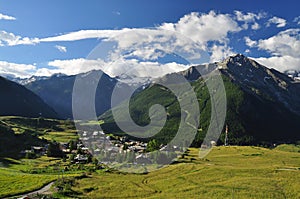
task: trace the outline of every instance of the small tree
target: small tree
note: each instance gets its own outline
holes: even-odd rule
[[[75,140],[71,140],[69,143],[69,147],[70,151],[78,149],[77,148],[77,141]]]
[[[37,157],[35,153],[33,152],[26,152],[25,158],[28,159],[35,159]]]
[[[54,142],[50,142],[48,147],[47,154],[48,157],[63,157],[65,156],[63,152],[60,148],[60,144],[55,141]]]
[[[149,141],[148,145],[147,146],[147,151],[151,152],[152,151],[158,150],[160,145],[159,144],[154,138],[153,140]]]

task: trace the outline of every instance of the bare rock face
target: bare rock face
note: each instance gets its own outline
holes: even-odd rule
[[[240,54],[226,58],[223,62],[218,63],[220,69],[222,73],[226,75],[232,79],[232,81],[240,85],[245,91],[253,94],[258,98],[262,97],[262,96],[271,100],[280,102],[287,108],[291,111],[300,115],[300,83],[291,78],[284,74],[274,69],[270,69],[260,64],[255,61],[244,56]]]

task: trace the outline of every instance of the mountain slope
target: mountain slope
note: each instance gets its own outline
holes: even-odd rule
[[[37,117],[56,118],[58,117],[57,113],[51,108],[40,98],[35,94],[29,90],[22,86],[14,82],[8,80],[0,76],[0,89],[1,93],[0,104],[0,115],[3,116],[8,116],[6,115],[14,116]]]
[[[210,95],[204,81],[196,69],[200,70],[202,75],[214,70],[218,70],[221,72],[226,92],[227,104],[226,124],[229,126],[229,140],[230,144],[256,144],[280,142],[294,142],[300,139],[300,134],[297,132],[300,127],[300,85],[285,75],[273,69],[269,69],[242,55],[237,55],[228,58],[222,62],[206,65],[192,67],[185,71],[180,73],[190,80],[198,99],[201,114],[200,119],[199,130],[193,145],[198,146],[201,144],[209,126],[211,111]],[[168,115],[168,120],[166,126],[160,133],[153,137],[163,143],[170,139],[170,133],[173,137],[177,130],[181,115],[180,108],[176,105],[177,101],[174,95],[162,88],[160,85],[152,85],[143,91],[137,94],[131,99],[130,109],[131,116],[137,123],[145,125],[151,121],[148,115],[149,106],[153,100],[159,104],[165,105]],[[121,133],[115,124],[110,111],[99,117],[107,123],[102,125],[105,130],[112,133]],[[175,77],[179,74],[170,74],[160,80],[167,81]],[[224,135],[221,135],[220,142],[224,142]],[[170,95],[161,97],[166,91]]]

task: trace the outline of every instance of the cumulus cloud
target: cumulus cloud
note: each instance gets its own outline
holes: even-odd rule
[[[66,53],[67,52],[67,48],[64,46],[59,45],[55,45],[55,48],[59,50],[61,52]]]
[[[55,69],[50,69],[55,73],[60,72],[68,74],[76,74],[80,72],[86,72],[92,69],[100,69],[111,76],[118,76],[124,74],[142,77],[150,76],[155,77],[161,76],[168,73],[175,72],[186,69],[186,65],[176,63],[171,61],[164,63],[159,63],[157,59],[166,55],[166,54],[175,52],[188,59],[195,59],[201,57],[201,51],[205,50],[211,53],[211,60],[218,61],[232,53],[230,48],[227,44],[228,40],[227,36],[231,32],[237,32],[241,30],[236,21],[226,14],[218,14],[212,11],[206,14],[193,13],[183,16],[177,23],[164,23],[152,29],[148,28],[112,30],[83,30],[69,33],[57,36],[40,39],[40,42],[72,41],[93,38],[101,39],[105,42],[110,42],[114,43],[116,47],[109,54],[108,60],[101,60],[94,56],[94,60],[79,59],[67,60],[56,60],[48,63]],[[50,71],[44,69],[37,72],[41,73],[43,72],[48,74]],[[214,46],[208,45],[209,42],[215,42]],[[220,46],[216,45],[217,42]]]
[[[24,45],[35,44],[39,42],[39,39],[37,38],[31,38],[18,36],[13,34],[14,33],[9,33],[5,31],[0,31],[0,44],[1,46],[6,45],[11,46],[20,45]]]
[[[274,17],[268,20],[267,25],[268,26],[272,25],[270,24],[275,24],[277,28],[285,27],[287,22],[286,21],[285,19],[274,16]]]
[[[227,35],[231,32],[237,32],[241,30],[236,22],[227,14],[217,14],[212,11],[207,14],[192,13],[184,16],[176,23],[165,23],[154,28],[144,28],[134,29],[136,28],[129,29],[127,28],[119,30],[82,30],[61,35],[53,37],[43,38],[38,41],[41,42],[75,41],[85,39],[96,38],[104,40],[114,41],[118,43],[118,47],[123,50],[132,51],[128,56],[137,56],[156,59],[158,55],[153,51],[153,47],[167,51],[174,51],[176,48],[189,53],[199,53],[192,50],[197,47],[207,51],[207,43],[210,41],[217,41],[223,44],[227,42]],[[145,48],[145,44],[147,44],[147,48]]]
[[[62,60],[58,60],[50,61],[48,64],[48,65],[53,67],[53,69],[51,69],[52,73],[53,74],[58,73],[62,73],[70,75],[75,75],[75,74],[87,72],[93,70],[98,70],[103,68],[105,63],[101,60],[90,60],[82,58],[77,58],[79,59]],[[46,71],[45,68],[44,71]]]
[[[255,23],[251,25],[251,29],[256,30],[260,29],[260,25],[259,24],[255,22]]]
[[[237,21],[244,22],[244,24],[242,26],[243,29],[247,29],[249,28],[249,24],[253,24],[251,25],[251,29],[256,30],[257,30],[261,27],[260,26],[256,21],[266,17],[266,14],[262,12],[261,12],[257,14],[249,12],[244,14],[243,12],[239,11],[234,11],[236,18]]]
[[[226,45],[218,45],[214,44],[211,49],[212,53],[212,54],[210,58],[210,62],[215,62],[220,61],[226,57],[227,57],[231,55],[235,54],[232,50],[231,48]]]
[[[130,37],[130,41],[134,39],[140,39],[141,36],[143,40],[154,38],[155,35],[165,35],[170,36],[170,31],[176,32],[181,34],[184,36],[191,38],[194,42],[198,42],[204,44],[208,41],[223,41],[226,37],[229,32],[237,32],[241,30],[238,25],[229,15],[225,14],[217,14],[212,11],[207,14],[192,13],[184,16],[176,23],[165,23],[153,29],[139,28],[141,29],[129,29],[127,28],[119,30],[82,30],[61,35],[53,37],[43,38],[38,41],[43,42],[71,41],[94,38],[105,39],[112,39],[123,33],[131,33]],[[150,34],[149,38],[144,36]],[[135,40],[136,43],[140,40]],[[222,29],[219,27],[223,27]]]
[[[252,40],[247,36],[245,37],[244,38],[244,39],[246,43],[246,45],[250,47],[254,47],[257,46],[257,41]]]
[[[238,25],[229,15],[225,14],[217,14],[213,11],[211,11],[207,14],[200,14],[195,12],[185,16],[181,18],[178,22],[173,24],[169,23],[164,23],[160,28],[164,29],[178,32],[188,37],[197,42],[204,44],[209,41],[217,41],[224,42],[225,39],[229,32],[237,32],[241,30]]]
[[[243,12],[239,11],[234,11],[235,14],[238,21],[253,22],[257,19],[258,20],[259,20],[265,17],[266,15],[265,13],[261,12],[257,14],[249,12],[245,14]]]
[[[202,14],[193,12],[182,17],[178,22],[172,23],[164,23],[153,28],[126,28],[118,30],[82,30],[45,38],[23,38],[14,34],[3,31],[0,32],[0,45],[4,45],[11,46],[25,44],[35,44],[45,42],[76,41],[86,39],[99,39],[107,43],[112,42],[116,47],[109,52],[107,59],[100,60],[99,57],[95,57],[91,60],[84,59],[60,60],[55,60],[48,63],[49,68],[42,68],[35,71],[35,75],[49,75],[56,73],[76,74],[89,71],[93,69],[100,69],[112,76],[118,76],[129,71],[136,76],[150,76],[155,77],[168,73],[182,70],[187,67],[171,60],[162,62],[156,60],[170,54],[175,53],[189,60],[197,60],[203,57],[203,52],[210,52],[214,60],[220,60],[229,54],[230,50],[228,46],[228,34],[240,31],[241,29],[236,21],[228,14],[222,14],[211,11],[212,12]],[[67,48],[56,44],[55,48],[62,52],[66,52]],[[208,61],[210,56],[205,55]],[[110,65],[104,69],[104,65]],[[213,46],[210,42],[216,43]],[[221,47],[216,46],[217,42]]]
[[[0,61],[0,75],[3,76],[8,76],[25,78],[29,77],[35,72],[36,68],[36,66],[35,65],[27,64],[22,64],[12,63],[4,61]]]
[[[284,72],[290,70],[300,70],[300,58],[292,57],[287,55],[285,56],[275,56],[267,58],[263,57],[259,58],[254,58],[257,62],[270,68],[273,68],[279,71]]]
[[[113,61],[109,62],[105,62],[100,59],[96,60],[92,60],[81,58],[77,59],[65,60],[55,60],[48,63],[48,65],[54,67],[51,69],[44,68],[37,70],[36,75],[44,76],[48,76],[57,73],[63,73],[69,75],[73,75],[86,72],[93,70],[101,70],[110,76],[113,77],[125,75],[135,77],[148,77],[155,78],[169,73],[181,71],[187,69],[188,65],[180,64],[173,62],[167,63],[161,64],[163,63],[144,61],[140,61],[136,59],[124,60],[126,59],[120,59]]]
[[[194,12],[184,16],[175,23],[164,23],[154,28],[141,28],[137,29],[133,28],[126,28],[119,30],[82,30],[68,33],[57,36],[44,38],[23,38],[12,33],[8,33],[4,31],[0,32],[0,45],[8,45],[10,46],[24,44],[34,44],[42,42],[49,42],[72,41],[95,38],[103,40],[108,40],[117,42],[120,49],[123,50],[127,49],[128,53],[131,49],[131,53],[127,56],[135,56],[144,57],[148,59],[156,59],[159,54],[152,48],[162,49],[171,52],[177,50],[184,51],[190,53],[190,57],[200,57],[199,51],[194,52],[196,48],[207,51],[214,50],[208,48],[208,42],[217,42],[223,45],[226,45],[228,41],[228,34],[231,33],[240,31],[241,29],[236,21],[228,14],[218,14],[213,11],[210,12],[201,14]],[[65,49],[57,46],[55,47],[64,52]],[[145,44],[147,44],[147,48],[145,48]],[[260,18],[257,15],[256,18]],[[253,26],[257,26],[255,23]]]
[[[12,16],[10,16],[0,13],[0,20],[16,20],[16,18]]]
[[[267,39],[263,39],[259,40],[257,45],[260,49],[265,50],[277,56],[284,56],[286,55],[294,57],[299,57],[300,47],[300,29],[290,29],[283,31],[274,36]]]
[[[266,39],[261,39],[257,41],[252,41],[249,37],[245,37],[246,44],[250,47],[256,47],[261,50],[264,50],[271,53],[271,57],[266,57],[254,58],[259,62],[271,68],[274,68],[282,72],[288,70],[300,70],[300,60],[299,56],[300,48],[300,29],[290,29],[283,31],[279,32],[278,34]]]

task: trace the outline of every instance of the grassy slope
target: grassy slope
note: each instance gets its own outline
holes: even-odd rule
[[[242,145],[257,144],[279,142],[291,142],[299,140],[300,136],[296,129],[300,129],[300,117],[290,112],[282,105],[273,101],[261,94],[256,94],[247,92],[237,85],[233,83],[231,79],[224,75],[222,75],[226,92],[227,104],[226,123],[229,127],[229,136],[231,144]],[[165,106],[168,113],[168,119],[163,129],[158,134],[153,137],[161,143],[167,143],[174,135],[177,131],[181,114],[177,99],[170,91],[158,85],[153,85],[133,97],[130,102],[130,108],[131,116],[136,123],[140,125],[148,124],[150,120],[148,114],[149,108],[154,104],[159,104]],[[211,105],[209,93],[205,83],[201,79],[192,83],[199,102],[200,113],[200,119],[199,132],[194,142],[194,146],[200,146],[209,126],[211,114]],[[99,117],[105,122],[102,126],[106,131],[115,134],[121,134],[119,128],[115,125],[111,110]],[[122,111],[118,111],[117,116],[122,119]],[[225,140],[223,134],[220,139],[221,143]]]
[[[231,147],[216,147],[212,151],[204,160],[198,159],[198,149],[191,149],[188,156],[181,160],[182,163],[174,164],[157,171],[144,175],[108,173],[93,174],[88,178],[77,180],[73,190],[83,194],[84,197],[93,198],[123,198],[127,197],[138,198],[237,198],[300,198],[300,154],[293,152],[287,152],[279,150],[272,150],[256,147],[242,147],[233,146]]]
[[[67,163],[63,162],[61,159],[51,158],[45,156],[35,159],[20,159],[20,150],[30,149],[30,146],[36,146],[40,145],[42,146],[46,143],[45,139],[43,142],[40,138],[44,138],[48,140],[54,140],[60,142],[67,142],[71,139],[77,138],[77,135],[71,122],[58,120],[46,119],[16,117],[0,117],[0,133],[3,137],[0,141],[0,197],[15,195],[41,188],[44,185],[58,178],[61,174],[61,170],[65,168]],[[75,169],[64,173],[67,176],[77,175],[82,172]]]
[[[68,142],[69,140],[78,138],[75,128],[72,122],[68,121],[50,119],[36,118],[28,118],[12,116],[8,117],[0,117],[0,135],[6,139],[0,139],[0,157],[7,157],[18,158],[21,150],[30,149],[31,146],[44,146],[47,140],[51,141],[55,140],[58,142]],[[44,138],[46,140],[41,140]]]
[[[0,183],[1,181],[0,188],[0,197],[8,196],[12,196],[14,195],[32,191],[38,189],[52,181],[57,179],[57,175],[37,175],[25,173],[15,170],[0,168]]]

